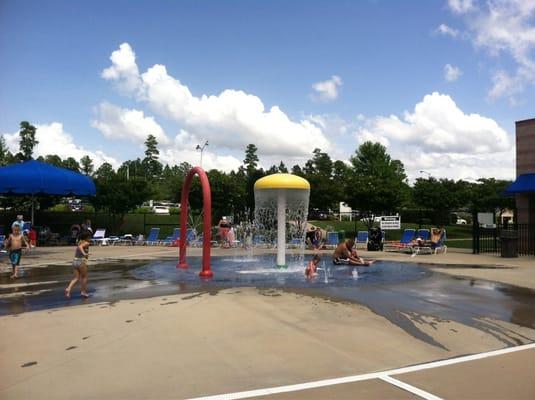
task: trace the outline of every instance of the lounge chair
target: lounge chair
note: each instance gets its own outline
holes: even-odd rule
[[[386,242],[384,245],[384,251],[405,251],[410,248],[410,244],[414,237],[415,233],[415,229],[405,229],[399,242]]]
[[[176,241],[180,239],[180,228],[174,228],[173,233],[173,234],[160,241],[160,243],[161,245],[172,246]]]
[[[369,236],[369,232],[367,231],[358,231],[357,236],[355,239],[355,244],[358,249],[359,245],[365,249],[367,249],[367,247]]]
[[[437,243],[434,243],[430,245],[418,246],[413,247],[413,255],[432,254],[436,255],[441,250],[445,255],[447,252],[447,247],[445,243],[446,239],[446,233],[445,228],[441,234],[439,239]]]
[[[117,240],[118,240],[118,238],[112,237],[112,238],[104,236],[106,235],[106,229],[101,229],[96,230],[91,239],[92,244],[105,246]]]
[[[337,232],[327,232],[327,236],[326,241],[324,247],[327,248],[333,248],[333,249],[337,247],[339,243],[339,233]]]
[[[158,244],[159,240],[158,238],[159,236],[160,228],[158,227],[154,228],[151,228],[146,240],[142,243],[145,245],[154,245]]]
[[[430,239],[430,230],[428,229],[419,229],[416,234],[416,237],[419,238],[423,239],[425,241],[429,241]]]
[[[121,236],[116,240],[111,243],[113,245],[133,245],[135,240],[136,240],[132,234],[125,234]]]

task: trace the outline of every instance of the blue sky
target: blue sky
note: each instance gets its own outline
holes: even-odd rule
[[[163,162],[199,162],[195,145],[209,139],[204,166],[229,170],[240,164],[246,144],[256,143],[264,167],[282,161],[289,165],[303,163],[318,146],[335,158],[347,160],[363,140],[376,140],[386,145],[391,155],[402,160],[411,179],[423,169],[438,177],[473,179],[480,177],[514,178],[514,121],[534,117],[535,50],[535,1],[516,0],[366,1],[45,1],[0,0],[0,131],[12,147],[16,149],[18,124],[25,119],[38,126],[38,153],[80,157],[87,153],[99,163],[110,160],[116,167],[124,160],[142,156],[144,138],[151,132],[159,138]]]

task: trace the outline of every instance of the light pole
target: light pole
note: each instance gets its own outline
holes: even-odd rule
[[[422,214],[421,205],[419,208],[419,229],[422,229]],[[427,174],[429,180],[430,179],[432,178],[432,175],[427,171],[423,170],[419,170],[419,173],[422,174]]]
[[[200,166],[202,169],[202,162],[203,152],[204,150],[208,145],[209,144],[207,140],[206,140],[204,144],[201,146],[202,145],[197,145],[196,148],[196,150],[200,150]]]

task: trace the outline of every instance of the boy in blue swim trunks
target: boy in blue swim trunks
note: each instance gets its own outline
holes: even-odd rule
[[[12,266],[13,273],[10,277],[11,279],[15,279],[18,277],[20,266],[20,261],[22,253],[22,245],[24,244],[26,248],[29,248],[29,244],[23,234],[19,225],[13,225],[12,230],[12,234],[5,240],[4,245],[8,251],[9,258]]]

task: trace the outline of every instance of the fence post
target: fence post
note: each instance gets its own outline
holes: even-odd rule
[[[472,246],[473,250],[473,254],[479,254],[479,233],[480,235],[479,228],[479,224],[477,218],[477,212],[473,210],[472,217],[473,231]]]

